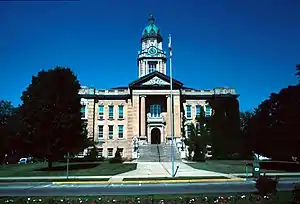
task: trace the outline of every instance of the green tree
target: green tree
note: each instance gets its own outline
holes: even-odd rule
[[[246,111],[240,113],[240,135],[242,143],[242,147],[243,147],[241,152],[242,156],[244,159],[251,158],[253,154],[252,153],[253,150],[249,144],[249,142],[251,142],[247,136],[250,120],[252,119],[255,113],[256,112]]]
[[[32,153],[35,157],[48,160],[48,167],[52,168],[52,162],[58,159],[62,159],[67,153],[76,154],[82,150],[82,144],[87,140],[83,134],[84,130],[84,124],[81,120],[81,108],[80,99],[78,93],[80,86],[79,82],[70,68],[56,67],[57,68],[46,71],[40,71],[37,76],[33,76],[31,84],[26,89],[21,97],[23,104],[21,107],[21,116],[24,123],[24,127],[27,134],[26,137],[27,141],[30,141],[29,145],[33,151]]]
[[[186,117],[183,115],[185,114],[183,114],[181,122],[181,133],[182,141],[184,142],[186,138],[185,132],[186,130],[185,131],[186,125]],[[184,146],[182,143],[182,147],[181,150],[183,151],[184,150]]]
[[[300,83],[300,64],[297,64],[296,67],[296,75]]]
[[[185,141],[185,144],[188,146],[189,150],[189,156],[191,160],[191,153],[193,152],[194,154],[192,159],[195,161],[205,161],[206,148],[208,136],[208,132],[206,128],[206,120],[204,111],[203,107],[201,107],[200,114],[200,116],[195,118],[196,122],[196,127],[193,123],[188,125],[190,130],[188,137]]]
[[[254,116],[254,112],[248,111],[244,111],[246,112],[240,112],[240,128],[243,136],[244,135],[245,135],[248,130],[249,123],[251,118]]]
[[[196,124],[197,140],[195,148],[195,152],[193,160],[196,161],[204,161],[205,159],[206,150],[206,146],[208,142],[208,136],[209,138],[208,132],[206,126],[207,124],[204,110],[203,106],[201,106],[200,111],[200,116],[196,117]]]
[[[256,113],[250,121],[247,136],[249,139],[249,144],[255,152],[274,159],[286,160],[290,160],[293,156],[297,156],[299,159],[300,153],[299,149],[300,137],[299,139],[300,130],[299,132],[300,121],[299,117],[300,113],[300,84],[294,86],[290,86],[281,90],[279,93],[272,93],[269,98],[261,103],[258,107]]]
[[[9,117],[10,116],[13,114],[13,110],[14,108],[11,102],[10,101],[6,101],[2,100],[0,102],[0,127],[2,127],[6,124]]]
[[[2,161],[4,157],[4,156],[7,152],[8,145],[9,139],[7,132],[7,125],[9,118],[13,113],[13,106],[10,101],[6,101],[2,100],[0,102],[0,160]]]
[[[239,105],[238,100],[234,97],[217,97],[208,101],[211,107],[214,111],[214,114],[211,116],[209,124],[210,130],[210,137],[212,145],[213,155],[214,157],[223,158],[227,158],[235,153],[239,152],[241,147],[240,132],[240,124]]]

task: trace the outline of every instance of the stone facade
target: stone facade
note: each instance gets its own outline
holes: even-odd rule
[[[170,77],[166,75],[166,52],[162,50],[162,39],[160,35],[159,30],[154,24],[153,17],[149,19],[149,24],[144,30],[142,38],[142,48],[138,55],[138,60],[139,78],[128,85],[128,87],[121,87],[108,90],[102,90],[86,87],[82,87],[79,93],[82,105],[82,119],[87,121],[88,137],[93,138],[96,143],[100,155],[107,157],[113,157],[115,152],[118,148],[122,149],[122,156],[128,158],[133,158],[137,157],[137,144],[141,145],[146,144],[158,144],[170,143],[172,138],[171,117],[171,111],[173,110],[173,124],[174,137],[176,145],[182,145],[181,129],[183,116],[187,119],[187,123],[194,122],[196,116],[199,112],[200,106],[203,106],[207,117],[214,113],[205,101],[215,97],[238,97],[234,89],[223,87],[210,90],[198,90],[184,87],[182,82],[173,79],[173,92],[172,90],[173,101],[171,104]]]

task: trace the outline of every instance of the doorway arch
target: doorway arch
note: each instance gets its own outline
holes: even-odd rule
[[[161,142],[161,133],[159,128],[153,128],[151,131],[151,144],[160,144]]]

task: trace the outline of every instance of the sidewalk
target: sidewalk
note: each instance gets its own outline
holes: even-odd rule
[[[270,172],[268,173],[260,173],[260,175],[273,176],[299,176],[300,178],[300,172]],[[229,174],[237,177],[241,177],[252,176],[252,173],[247,173],[249,174],[243,173],[237,173],[233,174]]]
[[[113,177],[114,178],[171,178],[171,176],[169,175],[164,174],[136,175],[126,175],[122,174],[124,175],[106,176],[69,176],[67,179],[67,176],[44,176],[24,177],[0,177],[0,181],[13,180],[61,180],[68,179],[72,180],[72,179],[76,180],[85,179],[109,179]],[[266,173],[266,175],[271,176],[299,176],[300,178],[300,172],[298,173],[294,172],[296,173]],[[230,174],[237,177],[243,177],[247,176],[247,174],[245,173],[240,173],[236,174]],[[178,177],[183,177],[187,178],[190,177],[195,178],[195,175],[186,175],[182,176],[175,176]],[[199,177],[205,179],[205,177],[212,177],[212,175],[204,175]],[[252,174],[248,174],[250,177],[251,175]],[[263,175],[263,174],[264,173],[260,174]]]

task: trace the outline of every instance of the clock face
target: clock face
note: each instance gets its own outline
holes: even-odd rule
[[[151,46],[148,50],[148,54],[151,55],[156,55],[157,53],[157,49],[156,48],[152,46],[152,48]]]

